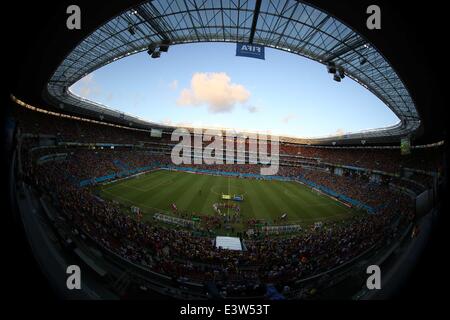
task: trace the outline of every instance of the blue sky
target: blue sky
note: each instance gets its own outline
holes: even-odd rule
[[[163,53],[159,59],[152,59],[144,52],[119,60],[96,71],[77,82],[70,88],[74,93],[107,106],[150,121],[167,124],[233,128],[252,131],[267,131],[276,134],[300,137],[313,137],[387,126],[397,123],[398,119],[378,98],[349,78],[345,78],[339,83],[334,81],[323,65],[299,56],[266,47],[265,60],[261,60],[235,56],[236,45],[223,43],[207,44],[203,43],[171,46],[168,53]]]

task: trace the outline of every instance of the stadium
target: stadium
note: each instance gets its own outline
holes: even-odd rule
[[[36,40],[48,39],[41,53],[26,59],[17,86],[10,92],[6,125],[9,138],[8,183],[15,220],[20,222],[32,253],[53,292],[63,299],[100,299],[271,300],[388,299],[401,286],[402,278],[395,275],[409,273],[414,259],[425,246],[439,212],[447,176],[444,121],[433,109],[420,82],[401,63],[413,58],[393,54],[389,38],[371,37],[371,32],[362,30],[343,10],[322,1],[270,0],[229,1],[155,1],[125,1],[111,5],[87,4],[80,10],[99,13],[82,20],[83,27],[75,32],[70,31],[65,21],[70,14],[61,3],[55,10],[63,8],[57,24],[48,26]],[[174,63],[170,55],[178,50],[187,56],[189,45],[204,46],[209,44],[236,46],[236,54],[251,59],[276,51],[320,66],[331,82],[351,81],[378,99],[399,120],[394,125],[307,138],[285,134],[260,134],[251,129],[221,128],[147,120],[77,94],[71,88],[94,72],[140,55],[152,63]],[[68,283],[68,268],[75,265],[82,270],[81,287]],[[369,286],[370,265],[382,270],[381,286]]]

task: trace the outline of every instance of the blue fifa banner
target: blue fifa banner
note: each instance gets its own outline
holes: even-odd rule
[[[236,56],[241,56],[255,58],[264,60],[265,59],[265,55],[264,46],[254,44],[242,43],[237,43],[236,50]]]

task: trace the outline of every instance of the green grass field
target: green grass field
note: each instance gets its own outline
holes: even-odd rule
[[[140,176],[103,185],[99,188],[101,197],[105,199],[114,200],[129,208],[132,205],[139,207],[144,214],[144,219],[151,220],[153,213],[163,213],[171,215],[175,215],[172,211],[172,203],[176,204],[179,212],[201,215],[215,215],[213,204],[233,200],[221,200],[221,194],[238,194],[244,196],[244,202],[239,202],[241,219],[257,218],[272,223],[274,219],[280,217],[283,213],[287,213],[287,219],[281,224],[296,224],[305,225],[320,221],[338,220],[347,218],[355,214],[354,210],[297,182],[271,181],[219,176],[197,174],[178,171],[157,170]]]

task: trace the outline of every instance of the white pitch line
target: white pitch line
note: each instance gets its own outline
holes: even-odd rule
[[[125,197],[114,194],[109,191],[104,191],[107,193],[111,195],[116,198],[118,198],[125,202],[127,202],[133,205],[137,205],[137,206],[155,210],[160,211],[167,213],[170,213],[170,211],[154,207],[148,206],[149,205],[140,204],[138,205],[134,202]]]

